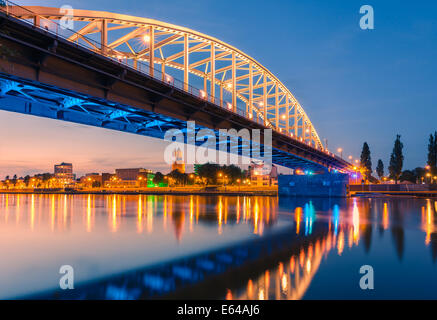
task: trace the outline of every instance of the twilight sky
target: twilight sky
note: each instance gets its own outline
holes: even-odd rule
[[[82,0],[44,0],[40,1],[16,0],[19,4],[52,6],[57,7],[68,4],[77,9],[102,10],[147,17],[187,27],[216,37],[244,51],[272,71],[294,94],[306,111],[322,139],[328,139],[329,149],[344,148],[343,155],[358,157],[364,140],[370,145],[374,166],[380,157],[387,166],[395,135],[399,133],[404,144],[405,169],[425,165],[428,134],[437,129],[437,9],[437,1],[405,1],[305,0],[237,0],[150,0],[146,1]],[[77,173],[111,171],[117,167],[143,167],[168,171],[168,167],[163,161],[164,143],[155,139],[64,122],[0,111],[0,177],[52,171],[54,162],[73,162]],[[361,30],[359,26],[359,8],[366,3],[372,5],[375,11],[375,30]]]

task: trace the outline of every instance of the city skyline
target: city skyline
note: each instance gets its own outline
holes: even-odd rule
[[[16,174],[22,176],[45,172],[52,172],[54,163],[68,162],[73,163],[75,170],[80,175],[98,170],[111,172],[117,167],[141,167],[148,166],[152,169],[164,170],[169,167],[163,160],[163,151],[165,147],[165,142],[147,137],[77,124],[31,116],[23,117],[10,112],[0,111],[1,115],[0,120],[0,131],[4,130],[5,124],[13,121],[14,125],[7,131],[15,139],[4,139],[0,145],[0,177]],[[28,133],[22,130],[27,127],[40,128],[34,132],[30,140]],[[150,150],[158,150],[155,156],[162,155],[158,161],[150,154]],[[108,139],[112,141],[110,145],[106,144]],[[59,139],[51,139],[56,134]],[[136,155],[132,157],[133,149]],[[72,135],[76,137],[71,139]]]
[[[350,156],[359,157],[363,141],[369,142],[374,167],[378,159],[383,159],[386,169],[396,134],[401,134],[404,144],[405,170],[425,165],[428,134],[434,132],[437,109],[432,105],[437,97],[434,88],[437,65],[433,59],[437,46],[431,40],[437,32],[437,27],[432,21],[433,4],[421,4],[420,8],[413,8],[390,1],[375,6],[375,30],[363,31],[358,27],[360,3],[354,0],[346,4],[334,1],[329,4],[312,3],[302,6],[297,3],[278,1],[261,11],[262,1],[251,2],[256,20],[280,30],[279,34],[269,34],[252,21],[242,21],[236,17],[238,10],[226,12],[226,4],[172,1],[164,4],[155,1],[131,6],[111,1],[111,11],[148,17],[185,26],[217,37],[246,51],[274,72],[297,97],[313,122],[322,140],[328,139],[328,148],[334,152],[341,146],[344,158]],[[155,170],[163,170],[168,166],[161,160],[165,142],[130,134],[21,115],[1,111],[0,132],[5,139],[0,143],[0,175],[16,171],[17,175],[46,170],[52,162],[72,161],[85,173],[96,167],[118,167],[122,164],[146,167]],[[89,2],[77,1],[72,6],[77,8],[101,10],[106,7],[102,1]],[[283,16],[275,4],[285,8],[287,12],[296,12],[294,21],[282,20]],[[61,1],[41,1],[37,5],[62,6]],[[403,20],[403,31],[399,32],[393,18]],[[35,1],[24,1],[24,5],[35,5]],[[65,138],[76,148],[64,145]],[[31,159],[26,152],[29,148],[33,150]],[[257,30],[256,37],[251,37],[251,30]],[[281,36],[290,40],[278,42]],[[293,43],[299,44],[299,50],[294,49]],[[331,19],[338,14],[341,19]]]

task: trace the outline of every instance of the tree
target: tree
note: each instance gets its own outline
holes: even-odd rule
[[[29,175],[26,175],[23,180],[23,182],[24,182],[26,186],[28,186],[31,178]]]
[[[225,165],[219,170],[223,171],[224,174],[227,175],[231,184],[235,183],[237,179],[242,179],[243,177],[242,171],[240,167],[233,165],[231,165],[227,166]]]
[[[41,174],[36,174],[35,177],[40,179],[44,182],[45,182],[51,179],[53,175],[49,173],[43,173]]]
[[[394,145],[392,153],[391,153],[389,169],[390,177],[395,180],[396,185],[399,179],[399,178],[402,171],[404,156],[403,155],[403,144],[400,139],[401,136],[398,134],[394,143]]]
[[[381,159],[379,159],[377,164],[376,171],[378,176],[380,180],[383,178],[384,174],[384,165]]]
[[[427,163],[430,167],[432,175],[437,174],[437,131],[435,131],[434,135],[430,134],[429,142],[428,147],[428,159]]]
[[[187,181],[187,175],[183,173],[182,173],[177,169],[174,170],[167,175],[174,180],[176,185],[185,185]]]
[[[361,154],[360,161],[361,166],[364,170],[364,176],[365,176],[368,181],[371,175],[372,171],[372,169],[371,154],[370,149],[367,143],[368,142],[364,142]]]
[[[404,170],[400,176],[399,180],[402,182],[403,181],[407,181],[412,183],[416,183],[417,178],[414,171],[409,170]]]
[[[420,183],[422,179],[422,177],[425,177],[426,171],[425,169],[421,167],[418,167],[413,170],[414,174],[416,177],[416,183]]]
[[[164,179],[164,175],[160,172],[156,172],[156,173],[153,179],[153,183],[159,185],[161,183],[163,183]]]
[[[98,181],[93,181],[91,185],[92,188],[97,188],[101,187],[101,183]]]
[[[15,173],[11,181],[14,186],[16,185],[17,181],[17,176]]]
[[[217,164],[211,163],[207,163],[202,165],[198,168],[198,175],[201,177],[206,179],[208,184],[217,184],[217,179],[218,173],[220,170],[220,166]]]

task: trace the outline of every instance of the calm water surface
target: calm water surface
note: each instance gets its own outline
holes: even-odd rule
[[[437,299],[437,232],[436,225],[437,199],[387,198],[320,199],[264,197],[117,195],[13,195],[0,194],[0,298],[14,298],[59,291],[60,265],[71,265],[74,269],[76,298],[94,297],[111,299],[168,297],[228,299],[257,299],[414,298]],[[361,265],[372,265],[375,276],[375,290],[361,290],[359,285]]]

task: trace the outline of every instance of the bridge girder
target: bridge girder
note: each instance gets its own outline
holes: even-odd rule
[[[78,123],[138,134],[156,138],[163,139],[166,131],[172,129],[176,129],[186,132],[186,122],[149,111],[141,110],[122,104],[97,101],[92,97],[72,91],[41,84],[2,73],[0,73],[0,88],[9,88],[0,97],[0,109],[15,112],[40,116],[66,121]],[[323,164],[309,161],[303,156],[296,155],[292,157],[286,152],[273,148],[272,153],[273,163],[292,168],[302,167],[317,171],[323,170]],[[236,148],[229,147],[228,152],[240,155],[244,155],[243,150],[251,151],[251,142],[239,138]],[[214,130],[216,137],[216,150],[221,150],[222,139],[220,139],[220,130]],[[194,134],[206,128],[196,125]],[[195,141],[196,146],[202,146],[203,141]],[[260,145],[262,151],[264,145]]]

